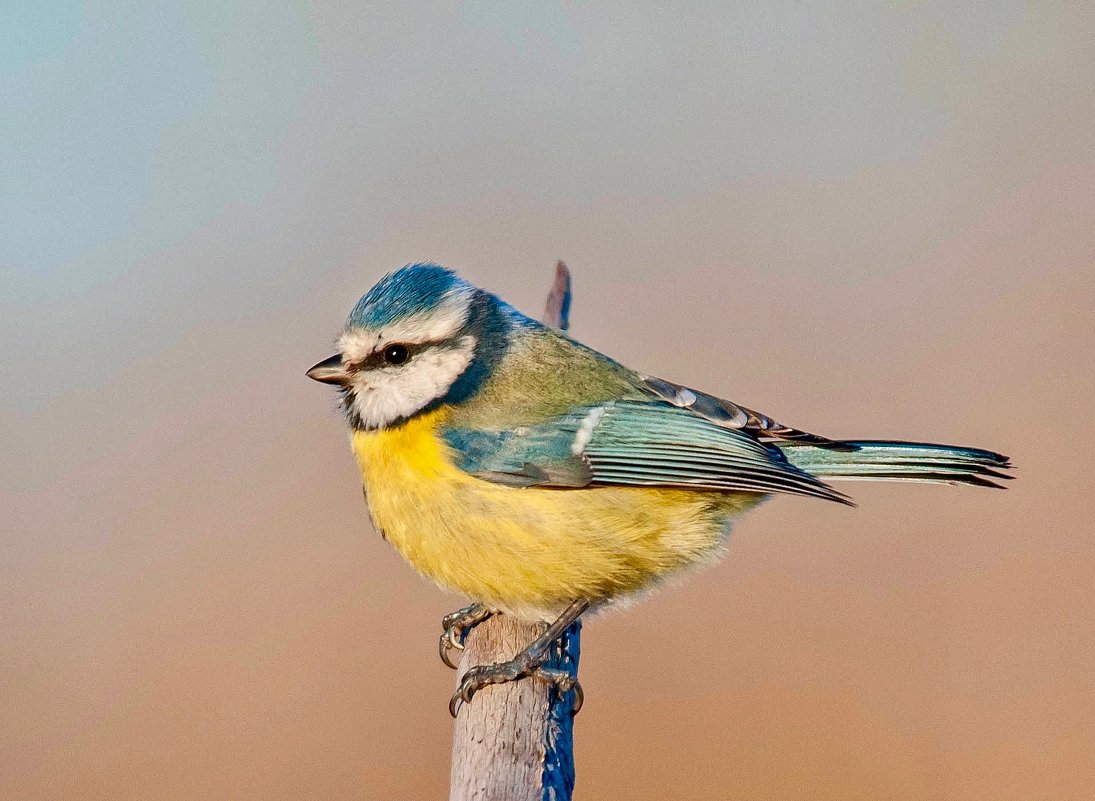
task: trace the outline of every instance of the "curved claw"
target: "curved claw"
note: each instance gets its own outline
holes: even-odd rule
[[[451,641],[448,630],[439,637],[439,655],[442,662],[450,668],[454,670],[458,668],[457,664],[452,661],[449,656],[449,650],[455,648],[458,650],[463,650],[463,643],[457,644]]]
[[[439,655],[443,663],[454,670],[457,669],[457,664],[450,660],[449,651],[453,649],[459,651],[463,651],[465,647],[463,642],[463,638],[466,630],[462,627],[455,625],[448,628],[440,635],[439,642]]]
[[[480,688],[466,685],[462,683],[460,688],[451,696],[448,707],[450,714],[454,719],[457,718],[460,707],[464,704],[469,703],[474,695]]]
[[[494,613],[479,602],[445,615],[442,619],[443,632],[439,640],[439,654],[443,663],[454,670],[458,667],[452,660],[448,652],[453,649],[460,651],[464,650],[464,639],[469,631],[477,625],[491,616]]]
[[[455,718],[461,703],[470,703],[474,694],[484,687],[494,684],[514,681],[529,674],[528,669],[514,661],[475,666],[466,671],[461,679],[457,690],[451,698],[449,705],[450,714]]]
[[[583,688],[579,681],[575,679],[572,689],[574,690],[574,698],[571,712],[572,716],[576,716],[581,710],[584,705],[585,696]]]

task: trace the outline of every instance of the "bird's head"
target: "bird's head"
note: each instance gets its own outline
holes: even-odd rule
[[[516,313],[492,295],[465,282],[451,271],[433,264],[409,265],[385,276],[356,303],[337,342],[337,354],[313,366],[306,374],[315,380],[340,387],[343,409],[352,427],[359,429],[378,429],[397,424],[418,413],[445,402],[459,402],[473,395],[505,351]]]

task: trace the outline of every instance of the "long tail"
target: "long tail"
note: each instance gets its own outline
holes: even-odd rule
[[[998,488],[1004,487],[990,479],[1009,480],[1014,477],[998,471],[1012,467],[1007,456],[981,449],[925,443],[893,441],[847,441],[839,444],[853,447],[849,449],[837,449],[797,443],[778,443],[779,448],[791,464],[820,478],[839,480],[891,480],[962,484]]]

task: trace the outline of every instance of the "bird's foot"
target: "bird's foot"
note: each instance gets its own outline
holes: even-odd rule
[[[554,687],[562,696],[573,690],[572,714],[577,714],[584,702],[584,693],[578,679],[565,670],[546,667],[542,664],[548,660],[550,654],[545,650],[541,653],[535,652],[530,647],[508,662],[474,666],[465,673],[449,704],[449,712],[455,718],[462,703],[468,703],[477,692],[487,686],[517,681],[523,678],[532,677],[539,679]]]
[[[456,692],[450,700],[449,711],[455,719],[461,703],[469,703],[476,692],[490,685],[516,681],[530,676],[538,678],[555,688],[561,697],[571,691],[575,692],[572,701],[572,713],[576,714],[584,702],[584,693],[576,677],[566,670],[544,666],[561,647],[560,640],[571,625],[591,606],[591,601],[584,597],[572,602],[552,624],[528,646],[509,661],[472,667],[462,677]]]
[[[481,603],[474,603],[466,607],[455,611],[445,616],[442,620],[442,626],[444,630],[439,641],[439,654],[442,661],[450,668],[456,669],[457,665],[451,660],[449,652],[454,649],[460,651],[464,650],[464,640],[470,630],[493,615],[494,612]]]

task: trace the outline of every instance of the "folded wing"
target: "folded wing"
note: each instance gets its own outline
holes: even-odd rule
[[[502,431],[451,429],[443,433],[460,468],[477,477],[511,486],[576,487],[613,485],[681,488],[711,491],[737,491],[807,495],[850,504],[848,498],[815,477],[788,462],[778,447],[759,440],[754,432],[721,424],[689,408],[654,397],[647,399],[622,399],[580,408],[540,424]]]

